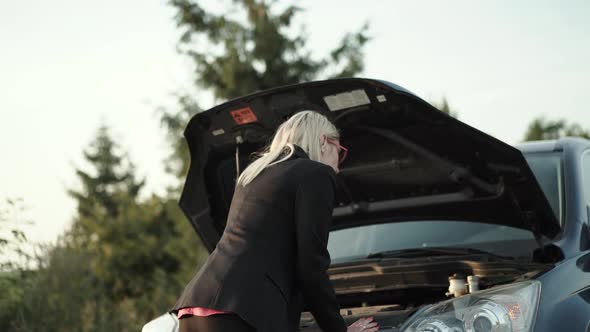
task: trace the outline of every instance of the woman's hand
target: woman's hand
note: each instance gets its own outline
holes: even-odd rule
[[[378,331],[379,328],[377,322],[373,322],[373,317],[370,317],[366,318],[362,318],[358,320],[352,324],[348,327],[347,332],[373,332]]]

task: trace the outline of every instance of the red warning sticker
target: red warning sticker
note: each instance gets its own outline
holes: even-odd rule
[[[253,112],[250,107],[240,109],[236,110],[230,112],[235,121],[238,125],[249,123],[258,121],[256,116]]]

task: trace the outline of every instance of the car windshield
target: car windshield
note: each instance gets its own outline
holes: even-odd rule
[[[563,188],[563,174],[561,153],[554,152],[556,153],[529,153],[524,155],[538,182],[548,201],[556,217],[559,221],[562,226],[563,224],[563,208],[564,204],[563,199],[564,195]]]
[[[531,255],[533,249],[537,247],[533,234],[529,231],[506,226],[456,220],[423,220],[391,223],[363,226],[335,231],[331,232],[328,244],[328,249],[334,263],[365,257],[372,253],[420,248],[443,247],[451,247],[472,248],[504,256],[522,257]],[[554,153],[534,153],[525,155],[526,159],[546,196],[555,214],[561,221],[563,200],[561,155]]]

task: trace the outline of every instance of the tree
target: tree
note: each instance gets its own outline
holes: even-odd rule
[[[567,136],[580,137],[590,139],[590,131],[583,129],[580,125],[569,123],[565,119],[553,120],[548,120],[543,117],[535,119],[528,127],[527,131],[525,134],[524,141],[543,140],[558,139],[558,138]]]
[[[431,102],[431,104],[437,108],[439,110],[455,118],[458,118],[458,114],[457,112],[452,110],[447,101],[446,97],[443,97],[441,101],[439,102]]]
[[[17,309],[8,322],[11,331],[82,331],[86,332],[103,331],[131,331],[133,323],[125,319],[128,313],[120,311],[117,303],[109,300],[98,282],[91,268],[91,262],[94,257],[89,251],[79,250],[58,241],[57,246],[44,246],[36,257],[38,262],[37,267],[34,271],[30,271],[27,277],[22,280],[23,295]]]
[[[173,187],[168,188],[169,196],[177,197],[180,192],[183,177],[188,171],[190,156],[187,144],[184,140],[183,135],[184,130],[191,117],[202,110],[197,104],[191,96],[178,96],[179,109],[175,112],[171,112],[162,107],[158,109],[160,113],[160,123],[164,129],[165,127],[167,139],[171,147],[171,151],[168,156],[166,161],[165,170],[176,177],[178,181]]]
[[[127,298],[135,298],[157,287],[152,278],[158,269],[171,274],[177,273],[182,258],[168,250],[169,243],[177,240],[180,236],[175,227],[178,218],[170,209],[170,203],[154,195],[146,200],[139,200],[138,195],[146,180],[137,181],[133,164],[111,137],[108,128],[103,125],[99,129],[88,150],[83,153],[90,170],[77,169],[76,173],[82,185],[80,190],[68,191],[77,202],[78,212],[67,235],[67,244],[80,251],[87,251],[92,254],[91,265],[93,273],[111,299],[118,301]]]
[[[82,217],[96,217],[96,213],[116,217],[119,212],[116,200],[121,194],[133,199],[137,198],[139,192],[144,185],[145,180],[138,181],[134,175],[135,168],[124,153],[120,152],[120,148],[110,136],[108,127],[102,124],[98,130],[96,136],[89,149],[83,153],[86,160],[94,169],[89,173],[77,168],[76,173],[83,187],[79,190],[69,190],[68,192],[78,203],[78,214]]]
[[[103,125],[99,129],[96,136],[84,154],[88,167],[76,170],[82,189],[68,191],[76,201],[78,209],[70,230],[66,234],[64,247],[74,251],[76,255],[87,255],[94,290],[100,290],[90,298],[94,306],[102,306],[106,300],[113,305],[133,304],[127,313],[135,313],[137,324],[145,322],[167,309],[179,294],[187,279],[194,271],[194,266],[203,259],[198,242],[192,231],[186,231],[191,226],[179,215],[176,200],[154,196],[141,200],[138,195],[146,180],[137,180],[133,164],[111,136],[107,127]],[[88,319],[95,319],[98,323],[105,317],[89,316]],[[192,241],[185,237],[192,234]]]
[[[21,215],[24,211],[23,203],[22,199],[15,199],[7,198],[0,207],[0,272],[5,271],[12,271],[16,269],[23,268],[31,258],[30,254],[25,247],[27,244],[27,238],[23,229],[25,227],[32,224],[30,221],[22,219]]]
[[[195,82],[197,86],[212,92],[217,99],[221,101],[247,94],[260,90],[322,78],[349,77],[360,73],[364,67],[363,52],[365,44],[369,41],[367,24],[363,25],[358,31],[344,34],[336,48],[320,59],[316,59],[306,47],[307,38],[304,33],[293,35],[288,32],[293,30],[293,19],[304,10],[292,4],[283,9],[277,8],[276,1],[233,0],[223,13],[213,13],[206,10],[194,0],[171,0],[170,4],[177,10],[176,21],[178,26],[183,32],[178,47],[181,53],[186,55],[195,63]],[[179,99],[179,110],[170,112],[162,111],[162,123],[167,131],[174,151],[169,160],[169,170],[179,178],[186,174],[189,159],[188,152],[182,138],[182,131],[191,115],[201,110],[193,96],[181,95]]]
[[[235,0],[228,10],[220,14],[208,12],[195,2],[190,0],[173,0],[169,2],[177,9],[176,21],[179,27],[184,30],[179,45],[181,52],[190,56],[196,64],[196,81],[201,87],[212,90],[217,98],[227,99],[251,93],[255,91],[314,79],[325,72],[324,76],[331,77],[353,76],[363,70],[363,46],[368,41],[366,23],[358,32],[345,34],[338,47],[331,52],[328,58],[320,60],[313,59],[311,53],[305,49],[306,37],[302,33],[292,37],[287,33],[296,14],[301,12],[301,8],[291,5],[281,11],[276,10],[275,1]],[[245,18],[234,13],[245,12]]]
[[[20,307],[22,306],[25,289],[23,282],[26,278],[26,269],[29,265],[32,257],[30,248],[25,248],[28,244],[27,238],[23,227],[31,224],[31,222],[23,219],[21,215],[24,210],[22,199],[6,199],[0,206],[0,295],[0,331],[7,331],[12,330],[14,326],[13,321]]]
[[[138,195],[145,181],[137,181],[133,164],[112,138],[106,126],[101,126],[84,155],[88,167],[75,170],[81,184],[79,189],[69,191],[79,207],[70,229],[58,241],[56,245],[41,247],[36,258],[36,270],[23,272],[18,279],[0,275],[0,291],[7,297],[0,297],[0,330],[23,331],[137,331],[146,322],[168,310],[176,300],[186,282],[195,273],[194,269],[204,258],[196,238],[179,212],[175,200],[155,196],[140,200]]]
[[[111,137],[107,126],[101,125],[98,130],[96,136],[87,150],[83,152],[85,160],[90,165],[90,170],[76,169],[76,173],[81,185],[81,189],[67,191],[77,203],[77,214],[73,221],[71,228],[66,234],[66,245],[80,252],[89,252],[94,258],[89,262],[92,266],[93,274],[97,275],[100,281],[97,285],[105,288],[109,295],[114,295],[117,282],[115,276],[119,271],[108,270],[112,256],[113,246],[122,246],[124,243],[116,243],[117,237],[112,234],[114,230],[120,228],[121,219],[125,218],[129,208],[133,207],[144,181],[136,181],[134,166]]]

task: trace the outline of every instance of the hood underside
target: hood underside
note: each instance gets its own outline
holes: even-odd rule
[[[191,164],[180,201],[180,205],[206,246],[212,251],[224,229],[237,173],[236,158],[242,171],[251,160],[250,155],[269,143],[276,128],[297,111],[315,110],[329,117],[341,131],[341,144],[349,149],[348,157],[341,167],[333,227],[337,229],[377,223],[416,220],[460,220],[491,223],[530,230],[538,236],[554,237],[560,230],[558,222],[525,159],[520,151],[443,113],[405,89],[388,82],[365,79],[340,79],[298,84],[260,92],[232,100],[194,116],[184,132],[191,154]]]

